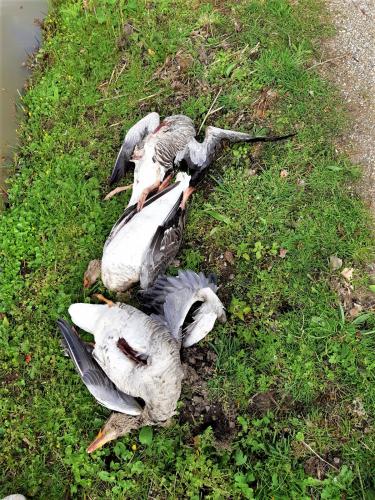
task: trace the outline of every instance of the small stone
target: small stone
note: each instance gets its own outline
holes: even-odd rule
[[[352,278],[353,273],[354,269],[352,268],[344,268],[341,274],[344,278],[346,281],[350,281]]]
[[[340,464],[341,461],[339,457],[334,457],[333,461],[335,465],[336,463],[336,465]]]
[[[331,255],[329,258],[329,266],[332,271],[335,271],[341,268],[343,263],[342,259],[341,259],[334,255]]]
[[[279,253],[279,257],[283,259],[285,258],[288,251],[288,250],[284,248],[280,248]]]
[[[249,176],[250,177],[251,176],[255,176],[257,172],[256,169],[248,169],[246,173],[248,177]]]
[[[235,427],[235,422],[231,421],[229,423],[229,427],[230,429],[234,429]]]
[[[228,250],[224,252],[224,257],[227,262],[233,265],[235,261],[233,253],[230,251]]]
[[[233,280],[234,278],[234,274],[230,274],[229,277],[230,280]]]

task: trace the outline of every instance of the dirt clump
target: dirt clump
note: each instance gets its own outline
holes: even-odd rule
[[[220,401],[211,401],[209,395],[208,387],[207,383],[214,373],[217,356],[212,350],[205,346],[194,346],[183,351],[182,358],[185,375],[182,398],[183,405],[180,411],[179,418],[179,423],[182,424],[188,423],[192,429],[186,439],[192,440],[210,426],[217,441],[223,442],[229,441],[235,427],[236,416],[225,410],[224,407]]]
[[[335,454],[330,453],[321,457],[325,460],[325,462],[316,456],[312,456],[305,460],[304,465],[304,470],[306,474],[317,479],[321,480],[325,478],[330,471],[331,473],[334,468],[328,464],[333,465],[337,469],[339,469],[342,462],[341,458]]]

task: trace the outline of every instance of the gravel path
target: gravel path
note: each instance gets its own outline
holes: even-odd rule
[[[323,60],[334,59],[323,66],[323,71],[341,90],[343,97],[347,103],[353,121],[352,126],[343,142],[343,148],[349,155],[352,161],[363,166],[364,175],[360,187],[361,194],[375,216],[375,0],[326,0],[328,7],[337,30],[335,37],[326,42],[324,52]]]

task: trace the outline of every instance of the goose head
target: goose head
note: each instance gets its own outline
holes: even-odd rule
[[[97,260],[91,260],[84,274],[83,285],[86,288],[90,288],[99,278],[101,274],[101,264],[100,260],[96,259]]]
[[[91,453],[100,448],[109,442],[117,439],[127,434],[131,431],[136,429],[143,425],[141,417],[134,417],[121,413],[112,413],[94,440],[87,448],[87,452]]]

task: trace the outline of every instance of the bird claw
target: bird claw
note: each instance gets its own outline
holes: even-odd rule
[[[132,188],[133,186],[133,184],[125,186],[117,187],[108,193],[104,198],[105,202],[106,201],[110,199],[117,194],[121,192]]]
[[[110,307],[114,306],[114,302],[112,300],[108,299],[101,294],[99,293],[95,294],[94,293],[94,298],[95,297],[100,301],[106,304]]]

